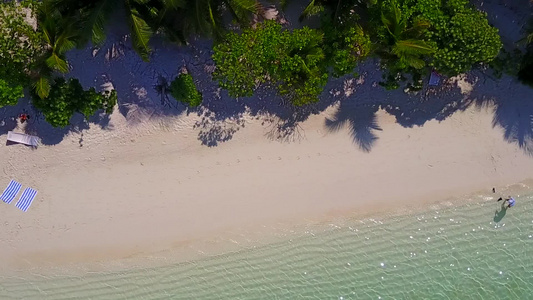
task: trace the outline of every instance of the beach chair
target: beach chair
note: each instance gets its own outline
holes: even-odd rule
[[[441,77],[436,71],[432,71],[430,75],[429,84],[429,86],[438,86],[440,82]]]
[[[26,212],[28,208],[29,208],[37,193],[37,191],[31,188],[26,188],[23,192],[16,204],[15,206],[25,212]]]
[[[22,185],[14,180],[11,180],[7,187],[4,191],[0,196],[0,199],[6,203],[9,205],[16,196],[20,190]]]
[[[25,144],[30,146],[37,147],[39,143],[40,142],[38,137],[30,135],[20,133],[16,133],[11,131],[8,131],[7,140],[13,142]]]

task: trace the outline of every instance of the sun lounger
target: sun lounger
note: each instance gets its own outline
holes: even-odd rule
[[[20,133],[16,133],[11,131],[8,131],[7,140],[13,142],[25,144],[30,146],[37,147],[39,142],[39,138],[35,136]]]
[[[15,206],[25,212],[27,211],[27,210],[30,206],[37,193],[37,191],[31,188],[26,188],[23,192],[21,196]]]
[[[13,180],[11,180],[9,184],[2,194],[0,195],[0,199],[6,203],[9,205],[16,196],[17,195],[21,188],[21,184]]]
[[[440,82],[441,77],[436,71],[432,71],[430,75],[429,84],[429,86],[438,86]]]

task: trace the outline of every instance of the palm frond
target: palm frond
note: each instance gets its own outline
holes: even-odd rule
[[[402,20],[402,14],[400,10],[393,0],[393,7],[384,12],[382,10],[381,16],[381,20],[387,29],[387,30],[394,39],[397,40],[400,38],[401,33],[405,30],[406,26],[406,20]]]
[[[42,35],[46,44],[51,45],[55,44],[54,43],[53,38],[54,38],[53,31],[52,33],[48,27],[49,26],[42,26],[42,31],[43,35]],[[45,23],[44,25],[46,25]]]
[[[194,15],[193,30],[197,33],[201,33],[210,35],[213,33],[210,29],[210,22],[206,22],[204,15],[205,11],[210,11],[210,0],[195,0],[193,6],[189,8],[193,11],[190,12]]]
[[[217,22],[216,22],[214,13],[210,2],[208,2],[208,6],[209,18],[211,24],[213,28],[216,28],[217,26]]]
[[[132,34],[132,41],[133,47],[138,53],[144,61],[148,61],[151,50],[149,46],[149,41],[153,33],[150,27],[145,20],[141,18],[137,10],[135,9],[130,9],[128,15],[130,23]]]
[[[61,34],[60,35],[56,37],[55,42],[53,45],[53,51],[57,52],[58,53],[63,54],[72,49],[76,47],[76,43],[75,41],[78,36],[79,35],[75,32],[70,31],[72,32],[61,32]]]
[[[320,3],[320,0],[312,0],[306,7],[301,14],[298,21],[302,22],[305,18],[309,18],[311,16],[316,15],[323,11],[324,10],[324,6]]]
[[[186,0],[162,0],[164,6],[170,8],[175,9],[182,8],[186,6]]]
[[[416,30],[425,29],[429,27],[430,27],[431,23],[427,20],[419,18],[413,22],[413,26],[410,28]]]
[[[37,81],[33,83],[33,90],[34,88],[36,94],[42,99],[47,98],[49,94],[50,90],[50,83],[47,77],[40,77]]]
[[[420,59],[420,58],[412,56],[403,56],[401,60],[408,65],[416,69],[421,69],[426,65],[424,60]]]
[[[423,55],[432,53],[434,50],[429,44],[422,40],[401,40],[396,42],[396,43],[393,47],[392,52],[398,56],[409,55]]]
[[[260,11],[261,5],[255,0],[227,0],[228,3],[232,10],[236,12],[249,13],[257,13]]]
[[[106,38],[105,29],[105,25],[111,14],[115,9],[116,3],[119,1],[113,0],[100,0],[95,2],[94,6],[83,11],[82,20],[83,20],[81,26],[85,32],[84,36],[90,36],[92,42],[96,45],[100,45],[104,42]]]
[[[417,38],[421,36],[425,31],[431,25],[429,21],[422,19],[418,19],[413,22],[412,26],[407,29],[402,33],[402,37],[406,38],[408,37],[413,38]]]
[[[57,70],[63,73],[67,73],[69,71],[67,62],[62,58],[55,53],[52,53],[46,60],[46,64],[49,68]]]

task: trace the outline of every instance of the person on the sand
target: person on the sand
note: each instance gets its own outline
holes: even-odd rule
[[[22,113],[22,115],[21,113],[19,117],[21,122],[22,123],[23,123],[30,119],[30,116],[28,114]]]
[[[507,208],[510,208],[514,206],[516,201],[515,200],[513,197],[510,196],[504,200],[504,204],[503,204],[504,206],[506,201],[508,203]],[[500,201],[504,199],[500,197],[497,201],[499,202]]]

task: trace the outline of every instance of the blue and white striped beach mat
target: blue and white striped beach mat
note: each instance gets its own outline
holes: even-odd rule
[[[9,184],[0,197],[0,199],[4,201],[5,203],[10,204],[12,201],[16,196],[20,190],[22,185],[14,180],[11,180]]]
[[[27,211],[27,210],[30,206],[37,193],[37,191],[31,188],[26,188],[17,202],[15,206],[25,212]]]

